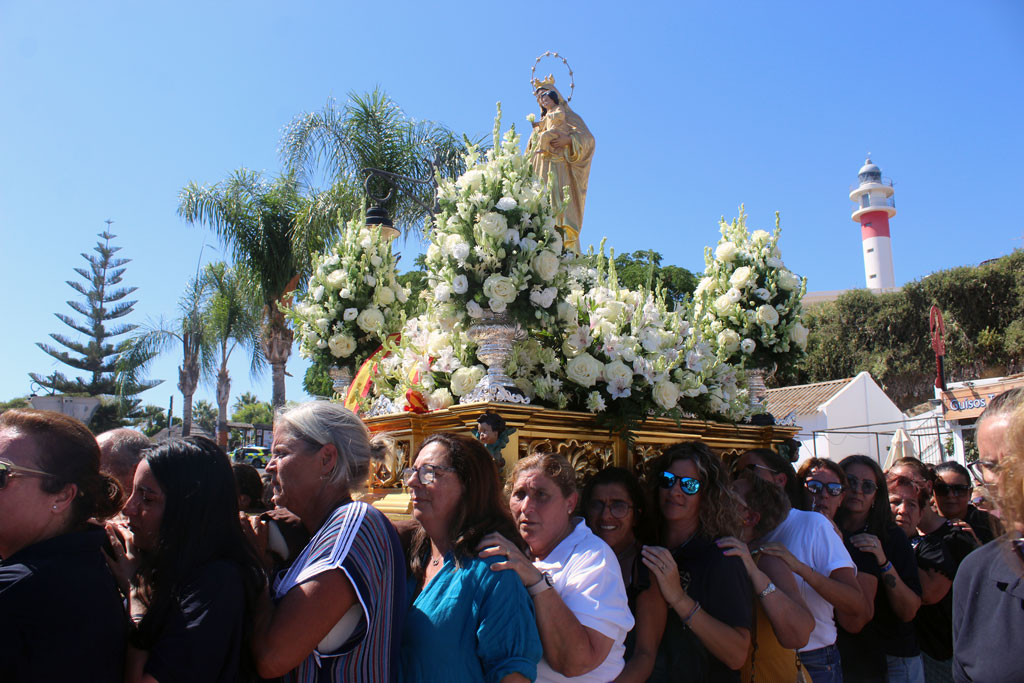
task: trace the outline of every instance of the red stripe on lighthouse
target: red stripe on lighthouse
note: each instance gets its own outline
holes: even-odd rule
[[[889,224],[889,218],[887,212],[883,211],[874,211],[862,215],[860,219],[862,230],[862,239],[865,240],[872,237],[890,237]]]

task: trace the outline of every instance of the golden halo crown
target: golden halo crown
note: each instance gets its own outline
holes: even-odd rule
[[[535,77],[537,66],[543,58],[548,57],[560,58],[568,71],[570,82],[569,94],[566,98],[566,102],[570,102],[572,98],[575,85],[573,72],[566,59],[556,52],[548,51],[537,57],[531,71],[531,83],[534,94],[539,89],[552,87],[555,82],[554,76],[549,74],[546,78],[539,80]]]

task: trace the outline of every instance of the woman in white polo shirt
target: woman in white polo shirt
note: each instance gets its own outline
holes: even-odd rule
[[[481,558],[504,554],[508,560],[491,565],[492,570],[512,569],[516,572],[533,598],[544,657],[539,664],[537,681],[557,683],[571,681],[582,683],[611,681],[623,670],[624,639],[633,623],[618,562],[611,548],[592,533],[581,518],[572,516],[578,501],[574,470],[564,457],[553,454],[535,454],[518,462],[509,481],[510,507],[520,535],[529,547],[531,557],[527,558],[512,542],[497,533],[487,535],[479,546]]]

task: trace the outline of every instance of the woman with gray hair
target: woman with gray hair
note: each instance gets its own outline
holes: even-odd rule
[[[398,536],[390,520],[370,505],[352,500],[351,493],[366,484],[371,461],[378,457],[365,426],[354,414],[336,403],[310,402],[280,411],[276,416],[271,459],[268,465],[275,507],[285,507],[298,516],[312,538],[287,571],[275,579],[271,592],[273,606],[267,605],[257,621],[253,652],[261,677],[269,678],[283,676],[285,681],[393,681],[397,679],[399,642],[405,605],[405,562]],[[256,537],[265,538],[266,528],[259,526]]]

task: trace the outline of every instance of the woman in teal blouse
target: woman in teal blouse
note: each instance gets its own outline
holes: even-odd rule
[[[489,566],[505,558],[479,559],[473,549],[486,534],[497,531],[509,538],[519,538],[507,508],[503,504],[496,468],[485,447],[475,440],[450,433],[436,433],[424,440],[411,467],[403,471],[403,481],[411,490],[414,517],[418,524],[409,547],[410,594],[416,596],[405,621],[401,660],[401,680],[411,683],[426,681],[518,683],[535,679],[542,648],[536,627],[532,603],[521,581],[513,572],[493,571]]]

